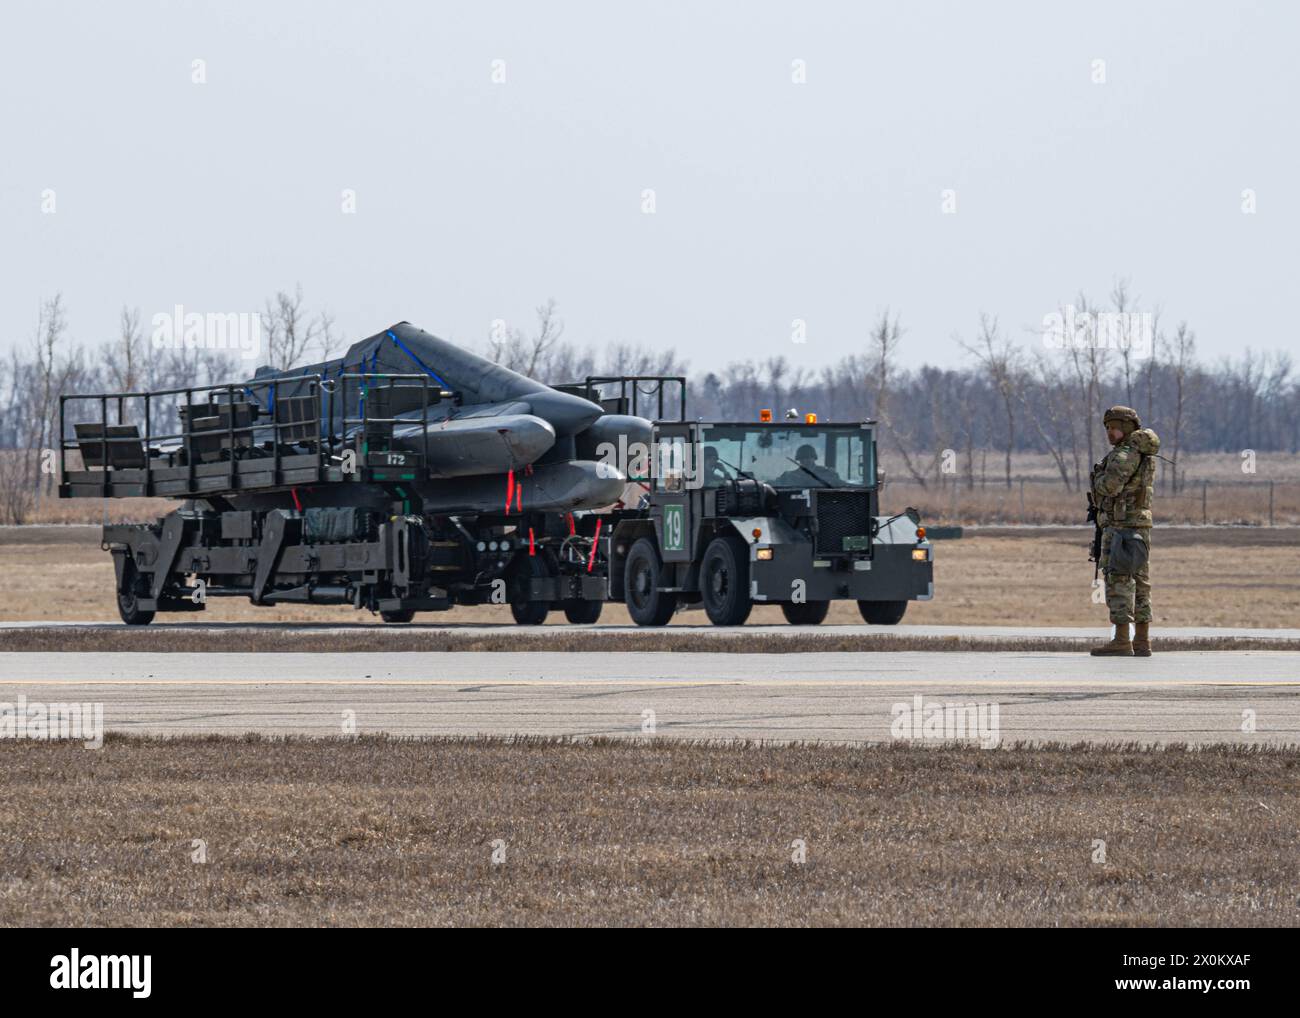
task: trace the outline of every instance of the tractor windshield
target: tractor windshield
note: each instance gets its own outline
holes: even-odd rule
[[[804,426],[784,428],[778,425],[753,426],[720,425],[704,427],[702,438],[702,464],[705,487],[716,487],[735,478],[748,476],[777,488],[842,487],[868,487],[874,483],[875,470],[868,430],[858,426],[835,427]]]

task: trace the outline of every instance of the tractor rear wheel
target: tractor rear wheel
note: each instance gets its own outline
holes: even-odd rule
[[[699,580],[702,600],[707,614],[713,624],[721,626],[743,626],[752,609],[749,586],[749,549],[745,542],[732,533],[714,538],[706,550],[701,565]]]
[[[640,538],[633,546],[627,560],[625,571],[625,601],[629,614],[638,626],[662,626],[668,623],[677,607],[678,599],[676,594],[660,591],[663,569],[655,544],[650,538]]]

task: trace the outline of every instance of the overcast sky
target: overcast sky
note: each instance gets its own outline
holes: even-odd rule
[[[1141,309],[1190,322],[1208,359],[1246,348],[1300,351],[1291,305],[1300,258],[1299,6],[1293,3],[540,3],[5,3],[0,53],[0,351],[30,340],[40,301],[62,290],[73,337],[87,344],[110,336],[124,302],[150,315],[179,303],[193,311],[258,311],[266,295],[301,282],[308,305],[328,308],[349,342],[404,318],[454,341],[481,346],[494,319],[525,327],[536,305],[554,296],[573,342],[675,346],[697,369],[780,354],[816,366],[861,348],[871,319],[889,306],[906,328],[906,362],[955,363],[984,310],[1029,345],[1046,314],[1080,290],[1102,299],[1117,278],[1130,278]],[[807,342],[792,343],[792,320],[806,321]],[[355,192],[355,213],[343,212],[345,188]],[[1255,213],[1242,212],[1245,190],[1254,191]],[[955,214],[944,212],[944,191],[955,191]]]

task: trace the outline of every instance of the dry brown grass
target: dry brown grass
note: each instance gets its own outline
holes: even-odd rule
[[[1087,560],[1088,529],[1064,529],[1043,531],[972,530],[961,540],[937,542],[935,548],[936,593],[934,601],[912,603],[903,624],[1105,626],[1105,608],[1092,602],[1093,568]],[[1295,627],[1300,619],[1300,540],[1295,529],[1160,530],[1154,533],[1152,569],[1156,626]],[[96,528],[0,529],[0,620],[116,621],[110,556],[99,548]],[[160,622],[372,622],[375,617],[345,607],[255,606],[234,598],[212,600],[203,615],[159,616]],[[511,623],[508,608],[485,606],[417,616],[422,623]],[[833,604],[829,624],[862,622],[852,601]],[[750,623],[784,624],[778,608],[756,608]],[[608,605],[601,619],[605,623],[630,624],[622,606]],[[704,624],[702,611],[679,613],[677,623]],[[552,613],[551,622],[563,622],[562,614]]]
[[[0,742],[7,791],[0,799],[0,919],[4,925],[1006,925],[1290,925],[1298,920],[1294,833],[1300,821],[1300,751],[1231,749],[1146,751],[1125,747],[1050,747],[983,750],[529,740],[110,739],[100,751],[49,743]],[[191,863],[194,838],[207,842],[207,863]],[[791,861],[796,838],[806,842],[806,863]],[[491,862],[496,839],[505,843],[505,863]],[[1106,841],[1104,865],[1093,862],[1096,839]]]
[[[1257,451],[1254,460],[1254,474],[1242,473],[1243,457],[1237,452],[1188,453],[1180,457],[1180,473],[1184,471],[1189,484],[1203,479],[1223,482],[1250,479],[1291,483],[1300,482],[1300,459],[1285,451]],[[1060,483],[1060,476],[1054,460],[1048,453],[1021,453],[1012,456],[1012,480],[1023,476],[1034,481]],[[975,484],[1005,484],[1003,452],[976,449],[974,453]],[[901,481],[908,476],[904,462],[885,442],[881,454],[881,465],[890,481]],[[965,482],[967,465],[964,451],[959,451],[956,462],[958,476]],[[1157,483],[1164,484],[1169,466],[1163,460],[1157,460]],[[1103,437],[1098,435],[1099,444],[1094,451],[1098,459],[1106,450]],[[931,463],[931,453],[915,461],[923,466]],[[1171,452],[1167,444],[1160,452],[1168,458]],[[1086,448],[1081,448],[1080,457],[1086,460]],[[1085,478],[1088,464],[1081,462]]]
[[[969,486],[964,456],[958,459],[959,474],[929,479],[925,487],[912,480],[901,463],[885,457],[888,482],[883,499],[890,506],[915,505],[931,523],[1034,524],[1076,524],[1084,520],[1086,500],[1082,492],[1066,490],[1049,455],[1018,454],[1012,458],[1013,486],[1007,489],[1001,456],[989,453],[985,461],[976,450],[973,486]],[[1184,457],[1179,467],[1186,479],[1175,494],[1167,482],[1165,463],[1158,461],[1156,499],[1157,520],[1164,524],[1230,524],[1295,526],[1300,523],[1300,459],[1283,452],[1257,453],[1253,473],[1242,473],[1243,458],[1237,453],[1198,454]],[[1203,501],[1202,482],[1209,482]],[[1270,482],[1272,486],[1272,515],[1270,519]],[[1019,479],[1025,478],[1023,496]]]

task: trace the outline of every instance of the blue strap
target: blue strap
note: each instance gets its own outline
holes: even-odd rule
[[[430,368],[413,352],[390,330],[386,333],[397,347],[398,347],[427,374],[445,388],[448,388],[447,383]]]

